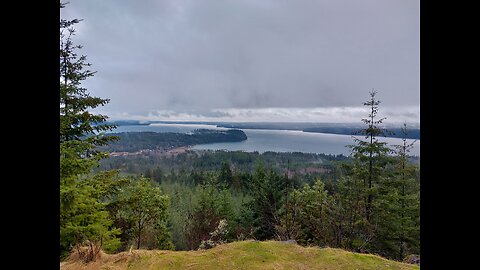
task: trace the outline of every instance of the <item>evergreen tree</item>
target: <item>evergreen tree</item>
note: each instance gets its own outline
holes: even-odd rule
[[[418,178],[418,167],[408,161],[409,153],[417,140],[409,143],[407,139],[408,132],[406,122],[401,130],[403,135],[402,144],[393,146],[396,148],[397,161],[396,166],[396,174],[395,181],[397,182],[398,192],[398,203],[399,205],[397,215],[399,219],[398,242],[399,259],[403,259],[407,254],[406,252],[415,253],[419,253],[420,206],[420,191],[419,193],[420,182]]]
[[[167,225],[168,222],[167,222],[163,220],[159,220],[155,225],[154,230],[156,236],[155,239],[155,246],[157,249],[166,250],[175,250],[175,246],[172,241],[172,234]]]
[[[232,195],[228,189],[224,188],[218,192],[217,199],[218,211],[220,219],[227,221],[227,229],[228,233],[225,239],[230,240],[236,237],[234,228],[237,226],[237,216],[235,211],[234,211]]]
[[[403,259],[407,252],[417,252],[419,240],[419,184],[417,167],[408,161],[408,153],[416,142],[408,143],[406,138],[407,134],[406,123],[401,130],[403,135],[402,144],[398,145],[394,145],[396,154],[393,164],[385,168],[387,176],[382,178],[379,184],[377,201],[375,201],[378,228],[376,237],[372,244],[376,253],[388,257],[398,259]]]
[[[254,221],[253,225],[255,228],[254,236],[259,240],[263,240],[275,238],[279,238],[277,231],[276,226],[280,225],[281,227],[279,212],[282,206],[282,200],[285,182],[283,178],[277,173],[271,169],[267,171],[264,167],[262,163],[258,163],[250,185],[250,195],[252,199],[249,203],[249,207],[252,212]]]
[[[157,166],[152,172],[152,176],[154,181],[160,184],[161,183],[164,176],[163,177],[163,172],[160,167]]]
[[[192,212],[190,212],[187,220],[186,237],[188,249],[197,249],[202,240],[208,240],[211,232],[215,229],[220,219],[221,219],[218,206],[216,189],[214,183],[208,183],[201,188],[199,200]]]
[[[83,47],[74,44],[72,38],[75,32],[73,26],[81,21],[77,19],[71,20],[60,19],[60,52],[59,56],[60,64],[60,132],[59,136],[60,146],[60,243],[61,258],[65,257],[69,250],[73,247],[88,243],[90,249],[85,260],[92,260],[98,252],[100,247],[109,241],[113,241],[118,231],[112,228],[112,222],[105,208],[106,204],[102,198],[108,192],[104,190],[103,194],[92,187],[90,179],[102,180],[98,178],[87,177],[93,167],[97,166],[100,159],[107,155],[96,150],[97,146],[103,145],[116,138],[94,133],[112,129],[114,126],[105,124],[107,116],[91,114],[88,110],[107,104],[109,99],[103,99],[90,96],[85,88],[81,86],[82,81],[94,75],[94,72],[87,69],[90,65],[84,55],[79,56],[76,51]],[[104,175],[107,179],[112,179],[112,175]],[[64,8],[64,4],[60,3],[60,8]]]
[[[75,31],[73,25],[80,22],[78,19],[70,20],[61,19],[60,24],[60,132],[60,172],[61,184],[66,184],[80,174],[88,173],[94,166],[98,165],[98,161],[107,155],[96,150],[97,146],[104,145],[117,138],[113,136],[106,136],[100,132],[115,129],[114,125],[105,124],[108,116],[92,114],[89,110],[107,104],[110,100],[90,96],[85,88],[81,86],[81,82],[94,75],[94,72],[87,69],[91,64],[86,62],[86,55],[79,56],[76,51],[83,47],[80,45],[75,45],[72,40]],[[64,4],[60,3],[60,8],[64,8]]]
[[[278,237],[283,240],[287,240],[296,239],[299,233],[300,223],[299,225],[297,219],[300,213],[299,212],[297,197],[299,194],[295,189],[296,183],[298,180],[295,176],[290,180],[290,159],[287,162],[287,170],[283,178],[283,185],[278,187],[283,189],[283,196],[281,199],[281,207],[278,212],[279,218],[279,223],[275,226]]]
[[[114,125],[106,124],[107,116],[99,114],[93,114],[88,110],[107,104],[110,100],[90,96],[86,88],[82,87],[82,82],[96,73],[87,68],[92,65],[86,61],[86,55],[78,55],[77,50],[80,50],[83,46],[74,44],[72,38],[75,34],[75,30],[72,26],[82,21],[77,19],[71,20],[67,20],[61,19],[60,24],[60,126],[60,142],[73,141],[85,141],[93,145],[104,145],[113,139],[109,136],[99,136],[93,132],[98,132],[111,130],[116,127]],[[60,8],[64,8],[63,3]],[[87,137],[85,135],[94,135]]]
[[[235,235],[234,227],[236,226],[237,217],[233,207],[233,202],[232,197],[228,189],[222,184],[218,184],[218,180],[215,175],[211,175],[209,180],[201,187],[198,201],[189,215],[187,222],[187,230],[186,232],[188,248],[190,249],[194,249],[198,247],[202,241],[208,240],[211,232],[213,232],[221,220],[225,220],[227,222],[228,234],[226,240],[234,239]]]
[[[336,213],[337,237],[337,244],[344,248],[358,251],[362,251],[367,244],[372,240],[374,234],[373,227],[366,219],[365,212],[365,208],[366,202],[365,197],[366,191],[363,181],[354,175],[362,168],[355,166],[346,166],[348,175],[342,176],[338,184],[338,193],[334,196],[335,200]]]
[[[109,214],[108,209],[113,199],[118,193],[126,181],[123,179],[118,179],[116,171],[107,171],[96,174],[92,177],[83,179],[82,181],[74,181],[75,185],[63,186],[61,191],[61,195],[68,194],[73,196],[72,204],[68,207],[62,206],[60,213],[60,235],[61,257],[65,257],[67,252],[74,247],[79,253],[82,246],[87,245],[88,249],[84,259],[87,261],[93,260],[102,247],[105,251],[115,251],[120,245],[120,241],[116,236],[120,234],[120,230],[113,227],[113,222]]]
[[[366,221],[371,221],[372,211],[372,202],[374,198],[374,184],[378,182],[388,161],[387,154],[391,152],[386,142],[381,142],[378,140],[378,136],[385,136],[388,131],[387,131],[379,126],[387,118],[378,118],[378,113],[380,101],[376,99],[377,91],[373,90],[370,93],[370,100],[366,101],[363,105],[368,107],[370,111],[367,118],[363,118],[362,121],[366,126],[365,128],[358,131],[357,134],[364,135],[365,140],[352,136],[357,145],[349,145],[352,151],[352,155],[355,160],[357,168],[356,172],[356,176],[363,180],[366,193],[365,214]]]
[[[230,166],[227,162],[223,161],[221,164],[221,168],[218,180],[220,184],[224,184],[226,186],[230,186],[232,183],[233,179],[232,172],[230,168]]]
[[[355,145],[349,145],[352,151],[351,155],[354,160],[350,163],[343,163],[342,167],[345,173],[341,178],[339,189],[341,196],[342,205],[346,208],[348,221],[345,232],[348,240],[346,246],[357,251],[365,251],[373,249],[372,244],[375,240],[376,235],[382,222],[380,213],[385,212],[381,205],[381,201],[376,201],[380,195],[379,192],[383,192],[388,189],[384,186],[385,180],[388,176],[386,168],[392,159],[387,155],[392,151],[387,146],[387,142],[382,142],[378,140],[378,136],[384,136],[389,132],[380,126],[386,118],[378,118],[379,102],[376,98],[377,91],[373,90],[370,93],[370,99],[363,104],[369,109],[368,117],[361,120],[367,127],[358,131],[356,135],[364,135],[363,139],[353,135]]]

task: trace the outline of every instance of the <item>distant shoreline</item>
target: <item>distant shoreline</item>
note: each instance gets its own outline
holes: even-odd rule
[[[138,151],[132,152],[123,151],[121,152],[110,152],[109,155],[110,157],[125,156],[131,156],[148,154],[152,154],[165,157],[175,156],[186,152],[189,150],[191,150],[192,146],[188,145],[190,146],[183,146],[177,147],[170,149],[142,149]]]
[[[111,122],[120,126],[149,126],[157,124],[172,125],[207,125],[219,128],[235,129],[270,130],[293,131],[300,131],[310,133],[318,133],[342,135],[351,135],[363,136],[360,134],[355,134],[365,126],[355,123],[323,123],[301,122],[297,123],[287,122],[201,122],[159,121],[151,121],[147,122],[135,121],[131,121],[117,121]],[[380,136],[378,137],[404,138],[400,128],[395,126],[386,126],[386,129],[393,133],[391,134],[386,133],[385,136]],[[407,139],[413,139],[420,140],[420,128],[416,127],[408,128]]]
[[[108,146],[104,146],[101,150],[106,150],[110,152],[123,153],[128,152],[133,153],[141,151],[149,151],[145,149],[153,149],[170,151],[184,147],[200,144],[227,142],[238,142],[247,140],[247,135],[241,130],[232,129],[224,131],[203,129],[197,129],[190,133],[182,133],[168,132],[162,133],[149,131],[135,132],[129,132],[111,133],[111,135],[118,137],[118,140],[111,142]]]

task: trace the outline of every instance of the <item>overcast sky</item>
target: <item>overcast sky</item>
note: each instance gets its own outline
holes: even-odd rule
[[[69,0],[70,4],[61,10],[61,17],[66,19],[79,18],[84,20],[76,25],[77,35],[73,41],[84,46],[82,50],[97,74],[83,83],[92,95],[111,98],[111,102],[100,110],[114,119],[171,120],[354,122],[366,116],[362,105],[372,88],[379,90],[378,97],[381,101],[380,115],[388,117],[387,122],[419,122],[419,0],[216,0]]]

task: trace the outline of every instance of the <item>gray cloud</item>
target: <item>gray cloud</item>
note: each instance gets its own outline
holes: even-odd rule
[[[84,52],[98,73],[84,84],[94,95],[111,98],[111,102],[104,110],[117,115],[126,112],[130,115],[154,115],[159,111],[169,111],[191,115],[208,115],[220,108],[250,109],[279,108],[354,107],[361,105],[372,88],[377,89],[383,106],[390,107],[408,106],[419,108],[419,0],[344,0],[290,1],[228,0],[224,1],[178,0],[165,1],[89,0],[72,0],[61,12],[63,17],[85,19],[78,26],[77,42],[84,45]]]
[[[232,108],[208,110],[172,111],[174,110],[158,110],[144,115],[125,113],[114,113],[110,116],[115,120],[123,119],[142,120],[188,121],[199,121],[230,122],[236,121],[245,122],[266,121],[277,122],[298,122],[349,123],[360,123],[362,118],[366,118],[369,112],[367,107],[329,107],[307,108],[290,108],[246,108],[240,109]],[[412,124],[419,125],[419,108],[415,106],[403,106],[401,107],[391,107],[386,109],[382,109],[379,113],[379,117],[386,117],[385,124],[392,125],[400,125],[405,122]]]

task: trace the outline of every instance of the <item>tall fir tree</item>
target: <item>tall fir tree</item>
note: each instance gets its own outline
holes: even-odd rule
[[[77,50],[81,50],[83,46],[74,44],[72,38],[75,34],[75,30],[73,26],[81,21],[77,19],[69,20],[61,19],[60,24],[60,52],[59,56],[60,70],[60,142],[65,142],[74,140],[87,142],[93,145],[104,145],[115,138],[110,136],[103,136],[93,133],[115,129],[115,125],[105,123],[108,117],[104,115],[92,113],[88,111],[97,107],[106,105],[110,100],[92,96],[88,93],[86,88],[82,87],[82,82],[90,77],[94,76],[95,72],[87,69],[92,65],[86,61],[86,55],[78,55]],[[64,8],[63,3],[59,7]],[[93,135],[88,137],[85,135]]]
[[[87,91],[82,85],[83,81],[95,74],[87,68],[91,65],[86,62],[86,55],[79,56],[76,51],[83,47],[74,44],[72,38],[75,33],[73,26],[81,21],[77,19],[71,20],[60,19],[60,51],[59,55],[60,65],[60,85],[59,89],[60,99],[60,132],[59,136],[60,150],[60,257],[65,257],[72,247],[82,245],[88,242],[90,247],[85,259],[90,260],[94,259],[100,248],[110,241],[114,241],[118,231],[112,227],[112,222],[105,208],[107,204],[102,200],[109,191],[103,188],[104,194],[98,194],[99,190],[92,188],[92,184],[89,179],[105,185],[116,176],[109,174],[105,174],[96,178],[87,177],[91,170],[106,154],[96,150],[97,146],[104,145],[116,138],[111,136],[106,136],[100,132],[112,129],[116,126],[105,124],[107,116],[92,114],[89,110],[107,104],[109,100],[90,96]],[[66,4],[60,3],[60,9],[64,8]]]
[[[385,175],[378,184],[378,194],[375,202],[377,225],[378,225],[377,234],[372,244],[374,252],[380,255],[397,259],[403,259],[406,253],[417,253],[419,245],[419,182],[418,167],[409,161],[409,153],[415,142],[408,142],[406,124],[401,130],[403,136],[401,145],[393,145],[395,154],[392,158],[392,163],[385,168]]]
[[[382,188],[382,184],[387,175],[385,168],[392,161],[388,154],[392,151],[387,146],[386,142],[379,141],[378,137],[387,135],[388,131],[380,126],[386,118],[379,118],[378,114],[380,101],[376,99],[377,91],[373,90],[370,93],[370,99],[362,104],[369,109],[368,117],[361,120],[367,126],[359,131],[354,135],[363,135],[364,138],[352,135],[355,145],[348,145],[351,149],[352,162],[344,163],[342,167],[344,172],[338,185],[340,197],[339,200],[344,207],[347,219],[344,229],[345,240],[344,243],[346,247],[358,251],[368,251],[372,249],[372,244],[376,238],[379,226],[379,215],[380,211],[378,202],[376,201]]]
[[[86,88],[82,87],[82,82],[96,73],[87,68],[92,65],[86,61],[86,55],[78,55],[77,50],[80,50],[83,46],[74,44],[72,38],[75,34],[75,30],[73,26],[81,21],[77,19],[70,20],[60,19],[60,49],[59,58],[60,68],[59,72],[60,78],[59,92],[60,96],[60,102],[59,106],[60,112],[60,132],[59,136],[60,146],[60,166],[60,176],[62,181],[67,181],[78,174],[89,172],[91,168],[98,163],[96,162],[107,155],[96,150],[97,146],[105,145],[109,142],[118,139],[114,136],[107,136],[101,132],[115,129],[116,125],[106,124],[107,116],[90,112],[90,110],[108,103],[110,99],[104,99],[90,96]],[[64,8],[66,4],[60,3],[60,9]]]
[[[370,99],[362,104],[367,107],[368,107],[369,111],[368,117],[361,120],[366,126],[365,128],[358,131],[357,134],[364,135],[364,139],[353,136],[356,145],[349,145],[352,151],[352,155],[360,169],[356,173],[364,182],[365,192],[366,190],[365,217],[367,221],[371,221],[372,211],[372,204],[375,194],[374,185],[379,181],[381,176],[384,171],[385,166],[388,161],[387,155],[391,152],[391,149],[387,147],[387,143],[378,140],[378,136],[385,136],[388,131],[380,126],[386,118],[379,118],[378,113],[380,101],[376,99],[377,91],[373,90],[370,93]]]
[[[409,161],[409,153],[416,142],[416,140],[409,142],[407,140],[408,131],[406,122],[401,130],[403,136],[401,145],[395,145],[397,159],[396,168],[396,175],[395,179],[397,183],[398,193],[398,208],[397,217],[400,220],[399,225],[398,238],[399,254],[399,259],[403,259],[407,253],[419,253],[420,211],[420,188],[419,167]]]

